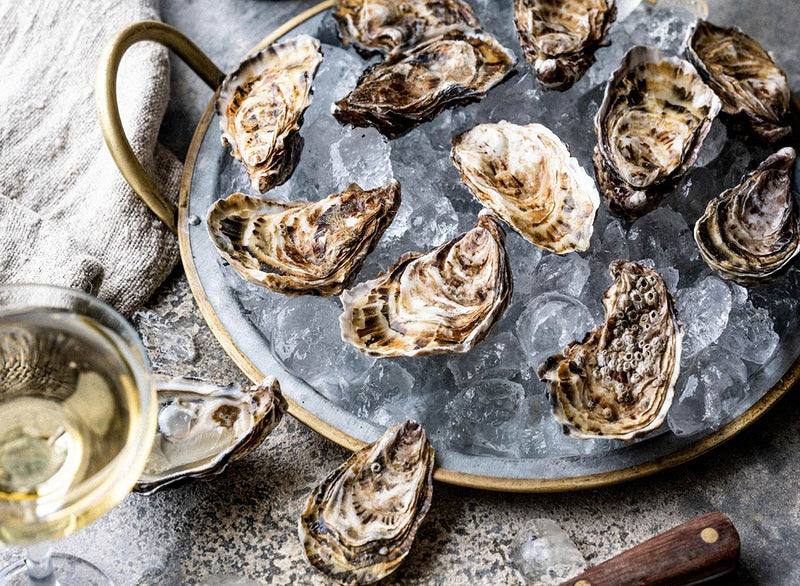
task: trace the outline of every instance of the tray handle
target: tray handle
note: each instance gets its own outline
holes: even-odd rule
[[[165,197],[147,174],[135,155],[126,137],[120,116],[117,99],[117,77],[120,60],[129,47],[140,41],[154,41],[172,50],[212,89],[217,89],[225,76],[208,57],[189,39],[175,28],[157,21],[140,21],[123,28],[105,46],[98,65],[95,84],[95,98],[100,127],[107,145],[115,162],[124,178],[149,208],[173,233],[177,233],[177,207]]]

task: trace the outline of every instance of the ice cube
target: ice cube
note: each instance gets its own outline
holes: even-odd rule
[[[704,348],[716,342],[727,326],[732,306],[732,292],[725,282],[714,276],[708,276],[703,278],[691,288],[682,289],[677,292],[677,302],[678,318],[684,323],[685,335],[683,342],[682,361],[685,365],[689,359],[695,356]]]
[[[725,145],[727,138],[727,132],[724,123],[718,118],[713,121],[710,131],[705,138],[695,163],[695,167],[704,167],[715,160],[719,157]]]
[[[677,267],[684,266],[687,262],[698,258],[699,254],[693,236],[692,231],[681,214],[674,211],[668,206],[663,205],[652,212],[647,214],[632,224],[628,231],[631,260],[651,259],[657,267]]]
[[[556,292],[575,297],[580,295],[589,277],[590,271],[589,261],[575,253],[571,253],[565,256],[560,256],[553,254],[545,254],[533,273],[532,292],[538,293]]]
[[[346,398],[346,405],[360,417],[386,427],[411,419],[425,422],[430,406],[431,396],[414,392],[415,382],[413,376],[394,360],[381,360],[375,362],[363,383],[354,393]]]
[[[510,560],[526,582],[536,586],[558,585],[584,571],[586,567],[586,562],[583,556],[569,536],[556,522],[548,519],[534,519],[525,523],[524,528],[518,531],[512,542],[509,552]]]
[[[183,324],[177,329],[174,323],[169,323],[168,319],[151,310],[139,310],[133,314],[132,320],[143,342],[155,360],[170,363],[191,363],[195,359],[197,354],[194,337],[199,331],[199,325],[195,323],[187,326]]]
[[[514,334],[510,332],[493,333],[489,337],[471,351],[467,353],[455,355],[448,360],[447,364],[454,377],[456,384],[460,387],[471,384],[476,380],[482,378],[505,378],[509,379],[521,373],[522,378],[527,379],[532,375],[527,367],[527,359],[518,340]]]
[[[390,158],[390,148],[386,138],[373,128],[345,128],[342,138],[330,145],[329,149],[333,176],[336,183],[342,189],[353,183],[358,184],[361,188],[366,190],[385,186],[393,177],[392,166]]]
[[[719,338],[718,344],[740,358],[758,364],[765,364],[775,351],[780,341],[780,337],[774,330],[774,326],[769,310],[755,307],[751,301],[747,301],[742,305],[738,305],[730,313],[728,326]]]

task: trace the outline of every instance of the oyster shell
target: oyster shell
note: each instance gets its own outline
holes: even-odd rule
[[[323,296],[337,295],[352,283],[367,256],[375,247],[386,228],[390,225],[400,204],[400,184],[394,179],[385,187],[365,191],[353,184],[341,193],[332,195],[318,202],[272,200],[236,193],[215,203],[209,211],[207,222],[208,231],[219,253],[244,279],[283,294],[294,296],[308,294]]]
[[[705,20],[699,20],[690,38],[686,53],[701,75],[722,100],[722,111],[742,122],[755,135],[766,141],[774,142],[791,134],[790,115],[790,92],[785,72],[775,63],[767,52],[753,39],[736,27],[728,28],[719,27]]]
[[[220,119],[223,145],[231,148],[231,155],[243,163],[254,190],[262,193],[289,180],[298,162],[304,141],[298,132],[303,122],[303,113],[311,103],[311,85],[322,59],[319,40],[306,35],[300,35],[289,40],[271,45],[243,61],[238,68],[224,79],[215,106]]]
[[[394,0],[336,0],[332,14],[337,23],[339,36],[345,44],[352,43],[363,55],[376,51],[387,54],[397,47],[414,46],[429,30],[455,24],[462,24],[478,28],[479,23],[468,4],[462,0],[405,0],[401,2]]]
[[[793,148],[787,147],[770,156],[754,171],[746,175],[738,185],[726,191],[709,203],[705,212],[695,225],[694,236],[702,256],[706,263],[723,277],[745,285],[750,285],[769,279],[785,268],[800,251],[800,222],[791,189],[791,179],[796,156]]]
[[[612,75],[606,88],[603,101],[595,119],[595,131],[599,140],[594,152],[594,162],[598,183],[612,211],[629,219],[638,217],[657,207],[663,197],[694,162],[713,121],[721,107],[720,100],[703,81],[693,66],[685,60],[665,56],[656,49],[638,46],[633,48],[626,54],[620,67]]]
[[[595,61],[594,53],[601,46],[606,45],[605,37],[616,16],[616,6],[614,0],[514,0],[514,18],[517,31],[525,57],[533,65],[539,80],[546,87],[563,91],[567,89],[580,79]]]
[[[312,491],[299,520],[298,533],[310,563],[329,577],[343,584],[369,584],[377,581],[394,571],[408,554],[418,529],[429,509],[433,493],[432,474],[434,463],[434,452],[421,425],[413,420],[388,429],[380,439],[354,454]]]
[[[559,138],[541,123],[522,126],[503,121],[495,124],[481,124],[452,138],[451,158],[462,174],[462,180],[477,199],[493,211],[529,242],[558,254],[587,250],[593,230],[593,223],[599,204],[599,195],[593,181]]]
[[[548,393],[556,419],[564,425],[564,432],[570,436],[583,439],[601,437],[609,439],[631,440],[644,435],[661,426],[673,401],[674,389],[679,373],[683,330],[676,314],[675,304],[660,275],[643,265],[618,259],[609,266],[614,281],[602,300],[607,318],[605,324],[586,335],[582,343],[572,342],[561,354],[551,357],[539,368],[538,377],[548,383]]]
[[[512,277],[508,257],[504,247],[505,235],[499,221],[493,214],[485,210],[480,213],[476,227],[427,253],[405,253],[387,273],[373,280],[361,283],[340,295],[344,313],[340,316],[342,339],[366,354],[377,357],[418,356],[440,353],[465,353],[485,337],[504,313],[512,295]]]
[[[276,378],[269,377],[247,390],[241,390],[238,385],[220,387],[194,379],[173,379],[155,376],[159,404],[158,425],[154,443],[144,470],[134,488],[136,492],[150,493],[188,479],[208,479],[222,474],[228,463],[244,456],[260,445],[263,440],[278,424],[288,407]]]
[[[482,99],[487,92],[512,74],[516,59],[514,54],[505,48],[490,34],[464,25],[455,25],[433,31],[412,48],[394,50],[385,61],[366,68],[352,92],[333,105],[332,112],[338,122],[359,127],[373,126],[390,139],[399,137],[419,125],[432,119],[444,109]]]

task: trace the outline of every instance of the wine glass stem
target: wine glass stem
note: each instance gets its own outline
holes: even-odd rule
[[[51,557],[52,549],[48,543],[42,543],[27,548],[26,553],[26,565],[28,573],[29,586],[59,586],[53,571]]]

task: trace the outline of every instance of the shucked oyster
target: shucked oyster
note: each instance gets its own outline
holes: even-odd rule
[[[520,126],[504,121],[494,124],[481,124],[453,138],[451,156],[462,175],[462,179],[474,196],[530,242],[547,250],[560,254],[588,249],[599,198],[594,182],[558,137],[543,125],[535,124]]]
[[[534,67],[540,82],[548,88],[566,90],[582,77],[595,60],[594,52],[605,43],[604,39],[617,14],[614,0],[515,0],[514,7],[515,24],[525,56]]]
[[[385,61],[369,67],[361,76],[355,89],[348,95],[334,104],[331,112],[340,123],[360,127],[373,126],[390,139],[399,137],[420,124],[429,121],[446,108],[482,99],[490,89],[505,79],[512,71],[515,64],[515,56],[488,33],[461,24],[435,30],[415,47],[393,51]]]
[[[172,484],[188,479],[207,479],[221,474],[229,462],[241,458],[256,448],[280,421],[288,406],[276,378],[269,377],[260,384],[244,391],[237,385],[220,387],[192,379],[172,379],[156,377],[159,405],[158,426],[153,447],[144,470],[135,486],[137,492],[151,493]]]
[[[485,337],[504,313],[512,295],[512,278],[509,261],[504,246],[505,235],[498,219],[488,211],[483,210],[474,228],[427,253],[405,253],[387,273],[373,280],[361,283],[341,295],[343,310],[340,320],[343,340],[366,354],[378,357],[419,356],[438,353],[465,353]]]
[[[790,134],[792,129],[789,122],[790,94],[786,74],[757,42],[737,28],[722,28],[701,19],[695,27],[687,48],[687,55],[705,80],[721,99],[723,112],[735,117],[746,124],[752,132],[764,140],[774,142]]]
[[[552,356],[539,368],[538,377],[548,383],[548,392],[556,419],[563,424],[566,435],[584,439],[600,437],[611,439],[630,440],[644,435],[661,426],[673,401],[674,388],[679,372],[683,330],[677,318],[674,301],[660,275],[638,263],[619,260],[612,263],[610,269],[615,281],[602,299],[606,315],[606,324],[587,334],[582,343],[574,341],[559,355]]]
[[[408,554],[418,529],[430,507],[433,489],[432,479],[434,452],[421,425],[413,420],[388,429],[381,438],[353,455],[311,492],[299,522],[299,535],[310,563],[331,578],[342,584],[369,584],[377,581],[394,571]]]
[[[351,284],[367,256],[375,247],[386,228],[390,225],[400,204],[400,184],[394,179],[386,187],[365,191],[354,184],[341,193],[332,195],[318,202],[272,200],[236,193],[215,203],[209,211],[207,222],[208,231],[219,253],[244,279],[277,292],[292,296],[308,294],[323,296],[337,295]]]
[[[223,145],[230,147],[232,156],[243,163],[254,190],[262,193],[289,180],[299,160],[303,141],[298,131],[302,123],[303,114],[311,102],[311,85],[322,58],[319,41],[307,35],[302,35],[270,46],[243,61],[236,70],[227,76],[223,82],[215,106],[220,119]]]
[[[640,216],[656,207],[663,197],[694,162],[704,139],[721,107],[720,100],[704,82],[691,64],[683,59],[665,57],[658,49],[638,46],[633,48],[626,54],[620,67],[611,76],[595,121],[595,131],[599,140],[594,152],[594,162],[598,183],[612,211],[629,219]]]
[[[726,191],[709,203],[704,214],[695,225],[694,235],[702,256],[708,265],[723,277],[747,285],[766,280],[780,272],[800,251],[800,222],[791,189],[791,179],[796,156],[793,148],[787,147],[770,156],[754,171],[745,176],[740,184]]]
[[[462,0],[405,0],[401,2],[394,0],[337,0],[332,14],[337,23],[340,38],[346,43],[352,43],[359,51],[367,53],[377,51],[386,54],[398,47],[416,45],[419,40],[429,30],[455,24],[462,24],[474,27],[480,26],[470,6]]]

